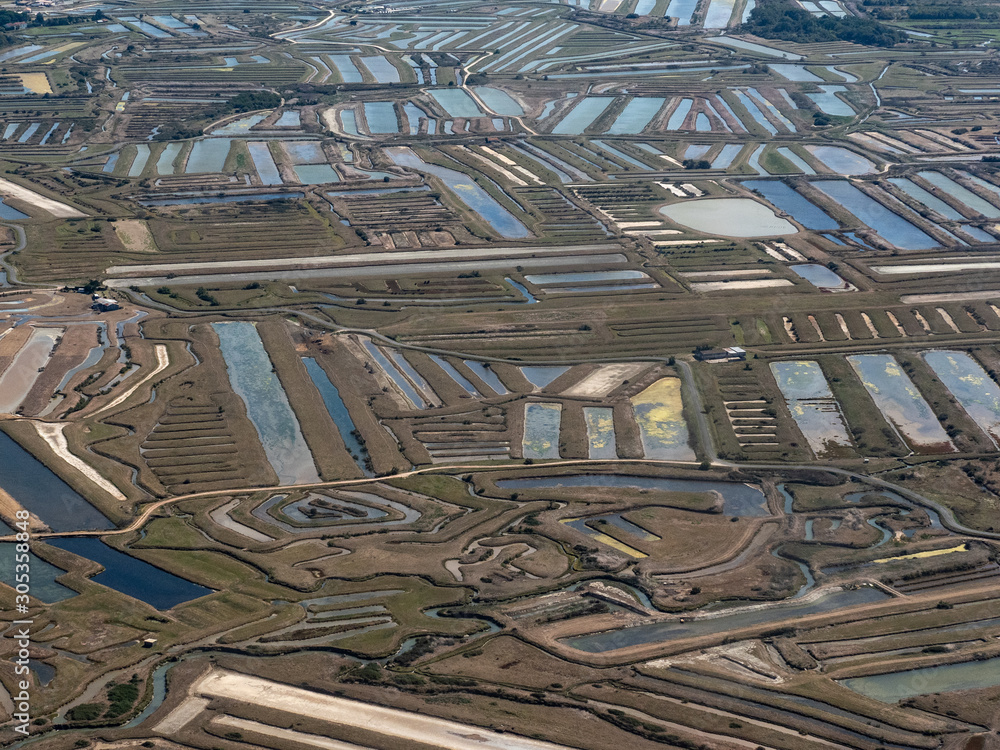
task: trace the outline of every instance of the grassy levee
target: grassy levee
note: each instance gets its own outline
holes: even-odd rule
[[[363,475],[348,452],[337,428],[329,414],[323,401],[307,372],[285,322],[276,319],[258,323],[257,330],[298,421],[322,479],[326,480],[356,477]]]
[[[338,391],[350,414],[372,461],[373,471],[382,474],[409,468],[409,463],[404,459],[396,442],[383,428],[370,407],[369,399],[379,397],[374,390],[374,385],[361,363],[340,343],[332,340],[316,348],[310,349]]]
[[[879,411],[871,397],[847,361],[839,357],[817,357],[830,386],[842,409],[859,452],[863,455],[886,456],[898,456],[905,455],[910,452]]]
[[[916,353],[901,353],[897,357],[902,368],[926,400],[954,442],[958,451],[963,453],[978,452],[990,452],[996,450],[996,446],[982,431],[976,423],[961,406],[944,384],[940,382],[925,360]]]
[[[687,701],[658,699],[652,696],[646,696],[633,689],[608,688],[602,685],[602,690],[594,690],[594,686],[587,685],[574,690],[574,694],[592,700],[608,701],[614,704],[638,710],[653,718],[689,727],[692,732],[703,732],[716,736],[736,738],[760,743],[782,750],[817,750],[828,747],[827,743],[789,732],[782,732],[771,726],[762,726],[755,722],[739,722],[740,715],[736,713],[722,713],[704,709]]]

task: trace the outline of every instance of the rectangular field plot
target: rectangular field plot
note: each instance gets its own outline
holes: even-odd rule
[[[246,405],[248,416],[256,428],[269,461],[282,484],[318,481],[319,477],[295,414],[292,410],[285,391],[273,370],[273,366],[253,323],[241,322],[216,323],[212,326],[218,336],[222,353],[226,361],[229,379],[233,389]]]
[[[954,351],[928,351],[923,356],[927,363],[978,426],[996,443],[1000,438],[1000,388],[971,356],[964,352]]]
[[[636,421],[639,427],[645,457],[650,458],[673,460],[694,460],[695,455],[689,444],[688,429],[682,413],[681,382],[678,378],[668,377],[657,381],[631,399]]]
[[[929,452],[949,452],[954,450],[954,446],[926,401],[893,357],[885,354],[849,355],[847,359],[883,415],[914,448]]]
[[[613,409],[606,407],[584,407],[584,416],[587,430],[588,446],[588,457],[592,459],[613,459],[617,458],[613,413]]]
[[[525,405],[522,445],[524,458],[559,459],[559,436],[562,405],[557,403],[529,403]]]
[[[770,369],[797,425],[813,451],[819,456],[835,453],[841,447],[850,447],[851,443],[839,405],[830,388],[818,363],[814,361],[772,362]]]

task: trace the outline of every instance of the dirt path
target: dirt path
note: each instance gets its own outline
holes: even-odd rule
[[[0,193],[5,194],[41,209],[58,218],[74,218],[85,217],[84,213],[68,205],[46,197],[25,187],[4,178],[0,178]]]
[[[42,439],[46,442],[56,455],[82,474],[101,489],[119,501],[123,502],[127,500],[126,496],[114,485],[81,459],[70,452],[64,431],[66,424],[42,422],[33,422],[36,431]]]
[[[93,417],[109,410],[119,405],[129,398],[135,391],[169,366],[170,362],[167,347],[162,344],[155,344],[155,350],[157,361],[157,366],[143,378],[138,381],[134,385],[105,406],[87,416]]]
[[[398,739],[401,747],[411,743],[421,743],[444,750],[469,750],[476,747],[485,750],[570,750],[564,746],[507,733],[502,734],[471,725],[463,724],[439,718],[328,695],[248,675],[213,669],[190,688],[191,696],[220,697],[244,702],[248,704],[310,717],[337,724],[370,731]],[[162,732],[163,721],[156,729]]]

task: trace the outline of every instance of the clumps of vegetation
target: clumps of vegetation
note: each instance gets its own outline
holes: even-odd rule
[[[130,711],[139,697],[139,680],[138,675],[134,674],[128,683],[122,683],[111,686],[108,691],[108,698],[110,705],[104,715],[107,718],[115,718]]]
[[[793,5],[790,0],[766,0],[757,5],[741,28],[741,32],[754,34],[763,38],[787,40],[802,43],[837,41],[850,42],[867,46],[892,47],[906,38],[901,31],[887,27],[871,18],[860,18],[852,16],[837,17],[829,16],[816,17],[804,10]]]
[[[219,301],[207,290],[203,287],[199,287],[196,291],[197,297],[203,301],[208,302],[212,306],[219,306]]]
[[[711,168],[711,162],[707,160],[703,159],[698,160],[694,159],[685,159],[683,162],[684,169],[689,170],[706,170]]]
[[[582,604],[578,604],[559,610],[539,619],[539,624],[543,624],[561,621],[589,615],[605,614],[611,611],[609,606],[605,602],[597,600]]]
[[[99,703],[85,703],[74,707],[68,710],[65,715],[68,720],[74,722],[94,721],[100,717],[104,709],[104,705]]]
[[[281,97],[274,92],[262,90],[242,92],[216,107],[199,111],[196,116],[198,123],[210,122],[230,114],[237,114],[251,111],[277,108],[281,102]],[[192,121],[164,123],[152,138],[157,141],[170,141],[197,137],[203,134],[203,126],[196,124]]]
[[[97,702],[81,704],[70,709],[66,713],[66,718],[72,722],[92,722],[101,718],[114,719],[127,714],[132,710],[140,695],[140,680],[138,674],[133,674],[129,681],[110,685],[107,691],[107,704]]]
[[[281,97],[277,94],[270,91],[244,91],[230,99],[225,106],[228,111],[234,113],[238,113],[266,109],[272,109],[278,107],[281,102]]]

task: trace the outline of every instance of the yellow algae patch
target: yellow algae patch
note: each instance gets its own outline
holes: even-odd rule
[[[583,409],[589,446],[589,457],[593,459],[612,459],[617,458],[617,451],[613,412],[612,408],[600,407],[587,407]]]
[[[113,226],[116,235],[127,251],[134,252],[148,253],[157,252],[158,248],[145,221],[129,219],[116,221]]]
[[[39,73],[26,73],[18,74],[21,81],[22,86],[33,93],[40,94],[52,93],[52,89],[48,78],[45,73],[37,72]]]
[[[56,60],[56,58],[59,54],[70,51],[83,46],[87,43],[83,42],[73,42],[58,46],[49,51],[50,58],[41,63],[44,65],[52,65]]]
[[[597,532],[589,527],[586,527],[585,533],[596,541],[624,553],[636,559],[642,559],[648,557],[648,555],[606,534]],[[559,520],[563,525],[586,520],[583,518],[567,518]]]
[[[688,429],[683,417],[683,407],[681,395],[681,381],[675,377],[666,377],[657,381],[631,399],[646,458],[693,460],[695,455],[688,443]]]
[[[626,554],[637,559],[647,558],[646,554],[605,534],[598,533],[593,537],[595,541],[602,543]]]
[[[960,552],[964,552],[968,551],[968,544],[963,544],[952,548],[931,550],[900,556],[877,559],[872,562],[877,563],[885,563],[906,560],[927,558]]]

